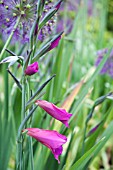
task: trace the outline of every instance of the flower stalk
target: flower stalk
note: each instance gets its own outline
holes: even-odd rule
[[[18,130],[17,141],[17,170],[22,170],[22,166],[23,162],[22,164],[23,157],[22,159],[23,156],[22,151],[23,144],[23,140],[22,133],[21,135],[22,130],[31,116],[35,110],[36,110],[37,106],[35,108],[30,111],[28,115],[24,118],[20,125]]]

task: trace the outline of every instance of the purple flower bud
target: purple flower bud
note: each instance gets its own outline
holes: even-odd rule
[[[62,1],[63,0],[60,0],[54,7],[58,10],[60,8]]]
[[[38,72],[38,67],[39,69],[38,64],[38,62],[34,62],[34,63],[28,66],[25,71],[25,75],[31,76],[32,75]]]
[[[70,118],[70,117],[73,115],[67,112],[65,112],[67,111],[61,108],[59,108],[53,104],[48,102],[44,100],[38,100],[37,99],[36,104],[40,105],[38,106],[40,107],[53,117],[58,120],[62,122],[64,124],[65,124],[66,127],[70,127],[69,126],[68,122]]]
[[[100,123],[95,126],[95,127],[90,130],[87,136],[89,136],[95,132],[101,124],[103,122],[100,122]]]
[[[28,130],[27,134],[32,137],[34,138],[41,143],[47,147],[51,150],[56,160],[58,160],[58,163],[60,163],[60,161],[58,157],[62,154],[63,149],[62,145],[66,143],[67,141],[67,140],[66,136],[60,134],[56,131],[52,130],[47,130],[36,128],[26,128],[28,129],[24,129],[23,132],[27,130]]]
[[[60,37],[58,37],[52,42],[51,43],[51,44],[48,50],[49,51],[58,46],[59,42],[61,38],[61,35],[58,36]]]

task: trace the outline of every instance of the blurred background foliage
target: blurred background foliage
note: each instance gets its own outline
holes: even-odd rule
[[[36,89],[48,79],[51,75],[56,74],[55,79],[50,82],[44,90],[45,93],[42,98],[63,107],[65,109],[74,115],[70,123],[70,128],[66,129],[57,121],[52,118],[42,110],[38,108],[35,112],[32,119],[32,127],[36,127],[57,130],[61,133],[67,135],[68,141],[64,148],[63,154],[60,158],[61,164],[59,165],[49,150],[34,140],[33,150],[34,154],[34,160],[35,170],[71,170],[78,169],[87,170],[85,169],[94,170],[100,170],[98,169],[111,170],[113,167],[113,138],[112,134],[113,126],[113,117],[112,100],[107,99],[95,108],[92,117],[88,123],[86,134],[99,123],[101,124],[94,133],[87,137],[84,143],[84,152],[82,152],[82,148],[84,136],[85,122],[88,115],[96,99],[107,94],[113,90],[113,79],[106,74],[102,75],[98,73],[94,74],[95,69],[95,62],[97,57],[96,52],[100,49],[113,46],[113,0],[81,0],[76,1],[76,9],[68,11],[69,4],[69,0],[64,2],[62,6],[63,6],[59,12],[57,18],[57,26],[61,19],[64,25],[64,34],[58,47],[44,56],[44,57],[39,60],[39,65],[40,71],[30,79],[30,88],[34,93]],[[10,76],[8,74],[6,70],[7,65],[0,65],[0,126],[1,124],[0,133],[0,165],[2,170],[8,169],[9,170],[15,169],[16,137],[18,127],[20,123],[21,101],[21,93]],[[10,45],[10,50],[14,51],[16,55],[26,55],[23,49],[22,53],[23,46],[18,43]],[[22,71],[17,64],[10,68],[15,75],[19,80]],[[72,25],[71,32],[66,32],[68,27],[66,22],[70,17]],[[0,49],[2,49],[4,42],[1,35],[0,44]],[[26,169],[30,170],[29,160],[26,165]],[[29,159],[28,154],[27,152],[24,159]],[[75,0],[71,1],[75,6]],[[6,56],[10,55],[6,51]],[[88,6],[90,2],[91,1],[91,6]],[[27,44],[24,49],[28,48]],[[6,118],[8,114],[10,118]],[[105,137],[106,141],[102,138]]]

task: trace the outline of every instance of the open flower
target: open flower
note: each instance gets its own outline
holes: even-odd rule
[[[67,111],[61,108],[59,108],[53,104],[48,102],[44,100],[37,100],[36,103],[37,104],[49,114],[56,119],[60,121],[64,124],[65,124],[66,127],[70,127],[69,126],[68,122],[70,118],[70,117],[73,115],[67,112],[65,112]]]
[[[34,63],[30,65],[26,68],[25,73],[26,75],[30,76],[38,72],[38,62],[34,62]]]
[[[58,160],[58,163],[60,163],[59,159],[59,155],[61,155],[63,150],[63,149],[62,145],[66,143],[67,141],[67,140],[66,136],[60,134],[56,131],[52,130],[45,130],[37,128],[26,128],[28,129],[24,129],[23,131],[28,130],[27,134],[32,137],[34,138],[41,143],[47,147],[51,150],[56,160]]]

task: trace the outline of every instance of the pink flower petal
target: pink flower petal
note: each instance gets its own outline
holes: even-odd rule
[[[67,142],[67,140],[66,136],[60,134],[56,131],[52,130],[47,130],[35,128],[26,128],[28,129],[24,129],[23,131],[28,130],[27,134],[32,137],[34,138],[41,143],[47,147],[51,150],[56,160],[58,160],[58,164],[59,162],[60,164],[59,157],[62,153],[63,151],[63,147],[61,146]]]
[[[72,115],[71,113],[65,112],[67,111],[61,108],[59,108],[53,104],[48,102],[44,100],[38,100],[37,99],[36,104],[40,105],[38,106],[40,107],[53,117],[58,120],[62,122],[64,124],[65,124],[66,127],[70,127],[69,126],[68,122],[70,118]]]

